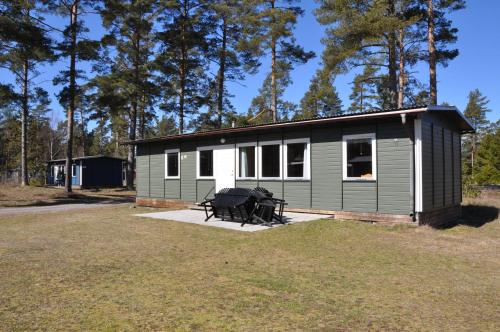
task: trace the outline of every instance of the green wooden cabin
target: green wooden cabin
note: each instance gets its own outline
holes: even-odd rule
[[[264,187],[288,202],[290,210],[328,213],[340,218],[380,221],[384,220],[427,223],[443,222],[459,217],[461,200],[461,134],[473,131],[472,126],[455,107],[441,106],[432,106],[383,111],[378,111],[233,128],[138,140],[128,143],[137,145],[136,183],[137,187],[137,204],[161,207],[174,200],[196,203],[202,201],[224,187]]]

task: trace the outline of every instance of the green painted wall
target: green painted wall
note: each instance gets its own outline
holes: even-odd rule
[[[233,134],[229,137],[216,137],[208,139],[203,138],[184,140],[180,143],[173,142],[144,145],[138,145],[137,168],[137,191],[139,197],[170,198],[180,198],[186,201],[200,202],[206,197],[212,197],[215,185],[215,180],[196,180],[196,146],[221,144],[219,139],[224,138],[228,144],[309,137],[311,142],[311,180],[304,181],[256,180],[235,181],[237,186],[252,188],[256,186],[264,187],[273,192],[276,198],[284,198],[292,208],[310,208],[328,210],[337,210],[402,214],[409,214],[412,210],[411,182],[412,178],[411,157],[412,149],[411,142],[400,120],[396,119],[382,122],[357,125],[316,126],[297,129],[276,130],[246,134]],[[342,181],[342,135],[375,132],[377,136],[377,181]],[[164,180],[164,149],[181,148],[181,180]]]
[[[461,137],[459,131],[450,124],[443,115],[431,114],[426,114],[422,117],[422,121],[423,177],[423,211],[425,212],[444,207],[456,205],[461,203]]]
[[[138,197],[150,197],[149,183],[150,179],[149,166],[149,151],[150,145],[137,145],[136,168],[136,188]]]

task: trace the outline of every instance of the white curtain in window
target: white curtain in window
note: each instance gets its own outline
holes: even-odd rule
[[[240,149],[241,163],[240,162],[241,173],[241,177],[248,177],[248,157],[247,152],[245,148],[241,148],[243,149]]]

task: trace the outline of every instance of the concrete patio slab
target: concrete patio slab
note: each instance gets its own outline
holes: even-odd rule
[[[183,210],[179,210],[159,212],[141,214],[137,214],[134,216],[181,222],[229,229],[239,231],[254,232],[273,228],[283,226],[283,224],[275,224],[271,227],[261,225],[247,224],[241,227],[239,222],[223,221],[219,219],[211,218],[209,221],[205,222],[205,211],[185,209]],[[328,215],[303,213],[285,212],[284,216],[287,224],[316,220],[331,217]]]

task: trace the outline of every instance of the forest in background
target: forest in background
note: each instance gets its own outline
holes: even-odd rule
[[[430,104],[438,104],[437,70],[459,56],[459,50],[453,47],[459,33],[450,18],[452,12],[465,9],[465,0],[317,0],[316,18],[325,28],[325,34],[311,37],[321,39],[324,46],[323,54],[315,54],[299,45],[294,36],[297,22],[304,13],[300,0],[103,0],[9,0],[0,2],[0,64],[12,77],[15,85],[0,81],[0,172],[19,175],[21,184],[42,183],[45,173],[45,161],[65,157],[68,170],[73,157],[100,154],[128,157],[129,183],[131,188],[135,157],[134,147],[119,145],[124,141],[155,136],[243,125]],[[468,184],[500,183],[499,124],[487,122],[488,101],[478,90],[471,92],[465,114],[477,129],[477,133],[466,137],[463,142],[464,182]],[[292,83],[290,72],[316,56],[321,58],[322,66],[314,75],[299,104],[285,100],[284,93]],[[248,110],[236,110],[232,103],[228,82],[240,82],[257,72],[266,72],[266,77]],[[353,81],[349,105],[343,105],[335,88],[335,77],[353,71],[358,72]],[[47,83],[61,87],[56,97],[66,114],[66,119],[57,123],[51,121],[50,96],[44,87]],[[89,39],[86,19],[89,14],[98,14],[106,31],[100,40]],[[35,83],[42,66],[62,60],[65,64],[51,82]],[[415,65],[427,63],[429,81],[421,83],[414,75]],[[68,23],[63,30],[46,23],[49,15],[57,15]],[[91,72],[82,71],[82,64],[91,65]],[[66,190],[71,192],[71,181],[66,180]]]

